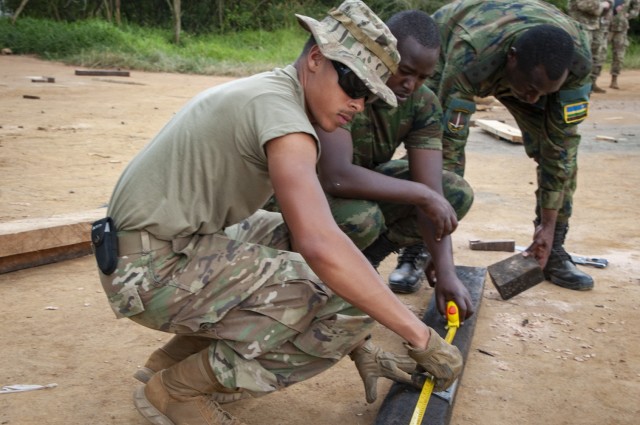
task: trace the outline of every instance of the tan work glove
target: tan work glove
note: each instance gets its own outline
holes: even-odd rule
[[[435,378],[434,389],[437,392],[445,390],[451,386],[460,374],[462,370],[463,363],[461,354],[458,348],[448,343],[431,328],[429,328],[431,335],[426,349],[417,349],[407,344],[404,345],[407,347],[409,356],[416,361],[418,365]]]
[[[364,384],[367,403],[373,403],[377,398],[377,381],[379,377],[384,377],[404,384],[413,385],[410,374],[414,371],[417,365],[416,362],[406,355],[398,355],[384,351],[380,348],[374,345],[370,340],[366,340],[361,346],[352,351],[349,355],[354,362],[362,379]]]

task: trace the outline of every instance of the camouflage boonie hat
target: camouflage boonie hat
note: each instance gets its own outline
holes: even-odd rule
[[[388,28],[368,6],[359,0],[346,0],[340,6],[329,11],[327,16],[321,22],[309,17],[296,14],[299,22],[306,30],[312,33],[321,51],[325,57],[342,63],[349,67],[366,85],[372,93],[382,99],[391,106],[397,106],[396,96],[385,84],[390,75],[396,72],[400,59],[400,55],[397,49],[397,41]]]

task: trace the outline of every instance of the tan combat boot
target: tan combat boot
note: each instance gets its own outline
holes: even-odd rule
[[[208,357],[208,350],[204,350],[191,356],[169,368],[154,374],[146,385],[137,389],[134,393],[134,403],[137,410],[151,423],[157,425],[245,425],[222,409],[219,404],[211,399],[210,394],[229,390],[218,382],[209,364]]]
[[[619,87],[617,81],[617,75],[612,75],[611,78],[611,83],[609,87],[615,89],[619,89]]]
[[[134,373],[134,378],[146,384],[154,374],[159,371],[170,367],[191,355],[199,352],[208,347],[211,343],[211,339],[203,337],[180,335],[175,335],[162,347],[155,350],[148,359],[144,366]]]
[[[599,87],[596,83],[597,82],[593,82],[592,88],[592,92],[595,93],[606,93],[606,90]]]

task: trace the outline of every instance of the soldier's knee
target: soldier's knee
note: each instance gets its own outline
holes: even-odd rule
[[[352,216],[349,220],[339,224],[342,230],[354,243],[361,251],[375,241],[385,228],[385,220],[380,208],[364,210],[361,214]]]
[[[458,220],[460,220],[469,212],[474,200],[474,193],[472,188],[467,181],[455,173],[444,171],[443,174],[443,179],[444,195],[456,212]]]

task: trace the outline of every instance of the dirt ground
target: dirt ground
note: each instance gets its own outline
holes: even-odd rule
[[[472,346],[460,384],[451,423],[460,425],[637,424],[640,417],[640,310],[640,228],[637,209],[640,204],[640,71],[625,71],[619,81],[624,90],[594,96],[590,116],[581,126],[583,137],[579,159],[579,185],[566,249],[578,254],[608,258],[610,264],[606,269],[583,268],[596,279],[595,290],[584,293],[569,291],[545,282],[507,301],[502,300],[487,277]],[[130,77],[90,77],[73,75],[76,68],[19,56],[0,56],[0,222],[101,208],[107,203],[112,189],[124,166],[188,99],[205,88],[223,82],[226,78],[133,72]],[[124,320],[115,320],[99,284],[92,256],[0,275],[0,385],[57,383],[52,389],[0,395],[0,424],[146,424],[133,407],[130,394],[138,384],[131,375],[168,336]],[[467,178],[476,191],[476,202],[453,236],[456,264],[484,267],[512,254],[469,250],[470,239],[513,239],[525,246],[531,239],[536,168],[520,146],[501,141],[474,127],[469,141]],[[235,403],[227,409],[249,425],[281,425],[371,424],[390,383],[380,381],[378,402],[366,404],[361,380],[348,358],[325,374],[266,398]],[[433,290],[423,287],[417,294],[400,296],[420,316]],[[387,349],[403,351],[399,337],[380,327],[373,337]],[[503,108],[496,106],[475,116],[514,122]],[[395,256],[384,261],[380,272],[386,276],[395,264]],[[32,83],[32,76],[55,77],[55,83]],[[617,142],[597,140],[597,136],[612,136]],[[606,73],[600,85],[608,86]]]

